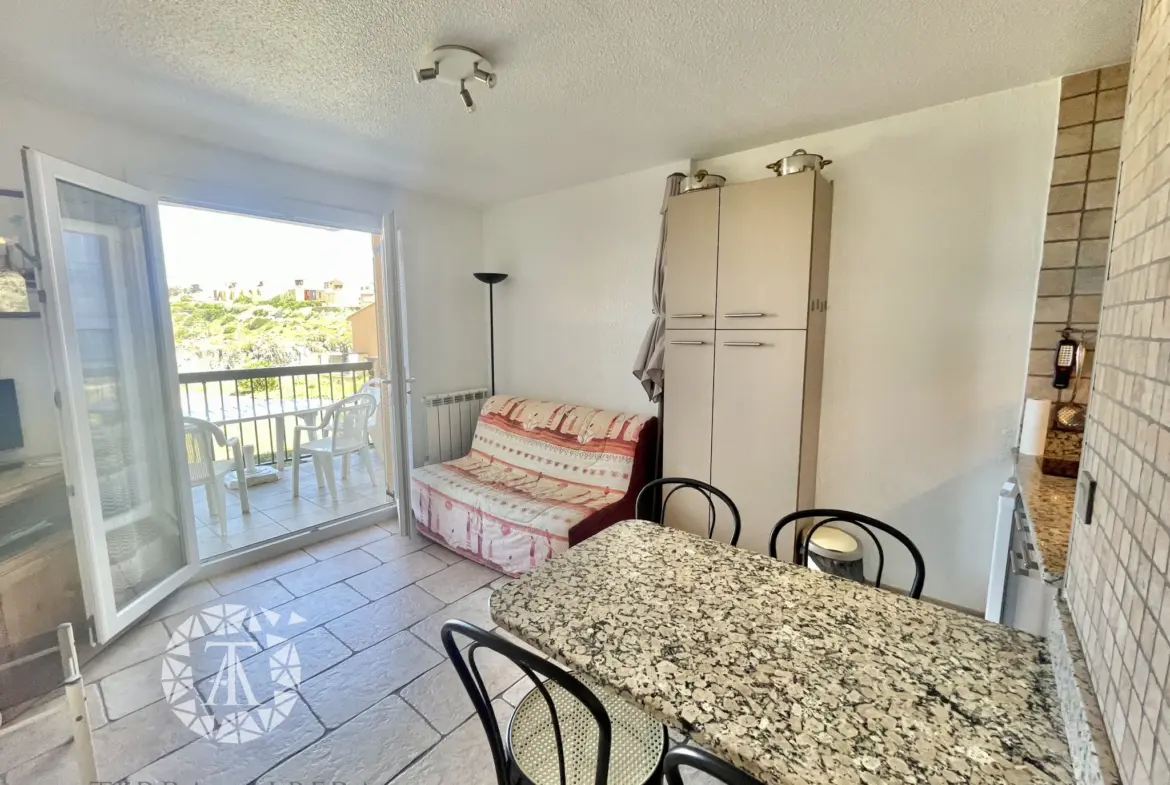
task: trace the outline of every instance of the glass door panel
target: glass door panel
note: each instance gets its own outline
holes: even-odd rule
[[[66,473],[73,490],[71,505],[89,611],[93,614],[99,643],[109,639],[193,575],[198,568],[194,539],[194,517],[187,486],[165,277],[158,238],[157,203],[153,195],[29,150],[30,195],[35,212],[49,335],[66,441]]]

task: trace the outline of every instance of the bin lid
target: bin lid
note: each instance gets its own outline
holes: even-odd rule
[[[854,561],[862,558],[862,552],[856,539],[845,531],[831,526],[827,525],[819,528],[812,536],[809,546],[809,551],[821,557],[840,561]]]

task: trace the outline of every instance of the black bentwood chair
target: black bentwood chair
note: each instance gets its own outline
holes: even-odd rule
[[[663,758],[667,743],[666,728],[626,701],[590,686],[553,663],[501,637],[458,619],[445,622],[440,633],[443,645],[473,703],[488,738],[498,785],[642,785],[661,782]],[[505,736],[501,731],[487,690],[475,661],[476,652],[486,648],[512,661],[535,686],[515,709]],[[456,635],[472,640],[465,653],[460,650]]]
[[[799,563],[807,567],[808,561],[808,545],[813,534],[822,526],[836,522],[851,523],[866,533],[875,544],[878,556],[878,567],[874,587],[880,589],[885,557],[881,543],[872,530],[876,529],[891,536],[907,548],[915,564],[915,574],[909,596],[916,599],[920,598],[923,587],[925,575],[924,561],[919,550],[909,538],[891,525],[865,515],[844,510],[830,509],[809,509],[795,512],[784,517],[773,528],[769,543],[769,556],[777,557],[776,546],[779,533],[787,524],[803,519],[824,518],[807,529],[802,535],[798,533],[796,545]]]
[[[729,542],[733,546],[737,545],[741,527],[740,515],[736,506],[728,495],[714,486],[700,480],[678,477],[668,477],[648,482],[638,493],[635,504],[635,516],[639,519],[660,523],[664,523],[667,504],[673,494],[684,488],[695,489],[704,496],[707,502],[709,512],[708,516],[707,539],[713,539],[716,517],[716,508],[713,496],[722,500],[731,512],[733,529]],[[656,496],[655,489],[668,485],[676,485],[666,494],[657,510],[652,509]]]
[[[699,770],[727,785],[761,785],[758,781],[721,759],[699,748],[679,745],[669,750],[665,757],[664,771],[667,785],[685,785],[680,770],[684,765]]]

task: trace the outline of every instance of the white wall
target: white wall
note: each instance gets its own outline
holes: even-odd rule
[[[1059,97],[1059,82],[1048,82],[936,107],[841,130],[788,141],[697,163],[736,182],[770,176],[764,165],[801,147],[836,160],[825,172],[835,184],[826,356],[817,498],[818,505],[862,511],[901,527],[921,547],[927,567],[926,594],[966,607],[982,608],[985,596],[998,488],[1011,474],[1010,448],[1014,443],[1022,399]],[[908,586],[905,561],[893,577]]]
[[[486,382],[486,361],[479,335],[487,311],[470,273],[481,266],[482,222],[479,208],[410,192],[373,182],[338,176],[123,125],[15,97],[0,97],[0,188],[23,189],[19,150],[24,145],[152,190],[167,198],[275,216],[373,231],[381,230],[381,216],[393,208],[402,234],[407,293],[415,307],[409,309],[410,358],[422,393],[482,385]],[[46,350],[38,330],[23,329],[17,341],[8,320],[0,320],[0,344],[17,343],[16,349],[8,348],[0,373],[36,379],[45,373]],[[31,429],[38,433],[45,423],[37,419]]]
[[[45,342],[40,318],[2,318],[0,322],[0,378],[14,378],[23,436],[24,447],[20,454],[31,457],[60,453],[60,447],[57,437],[56,413],[52,397],[53,383],[48,359],[44,352]]]
[[[395,217],[402,234],[402,256],[405,277],[409,375],[415,379],[412,385],[413,407],[414,459],[417,466],[425,460],[425,411],[419,403],[424,395],[488,386],[488,354],[486,338],[487,306],[482,284],[471,275],[482,268],[482,213],[478,208],[456,205],[446,200],[401,190],[394,203]]]
[[[660,226],[660,210],[667,174],[688,169],[689,161],[680,162],[489,208],[484,215],[484,262],[489,270],[509,273],[509,279],[495,288],[497,391],[621,410],[652,413],[656,411],[632,373],[634,358],[651,317],[650,291]]]
[[[922,549],[927,566],[926,594],[967,608],[983,607],[997,491],[1011,472],[1010,456],[1021,407],[1060,85],[1048,82],[694,163],[737,182],[772,176],[763,166],[801,146],[837,160],[825,173],[836,182],[831,261],[830,297],[817,504],[859,510],[901,526]],[[485,212],[485,262],[515,276],[497,291],[499,385],[504,391],[650,411],[629,369],[649,314],[648,295],[663,177],[677,166],[668,166],[495,207]],[[893,583],[909,586],[908,559],[891,556]]]

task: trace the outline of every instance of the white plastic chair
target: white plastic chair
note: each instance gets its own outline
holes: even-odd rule
[[[183,417],[186,450],[191,488],[204,487],[209,509],[213,515],[219,519],[221,534],[226,537],[227,527],[226,489],[223,481],[227,473],[234,470],[237,474],[242,512],[250,512],[243,453],[239,439],[235,437],[226,437],[222,429],[210,422],[197,418]],[[230,460],[214,460],[214,445],[228,448],[232,456]]]
[[[375,453],[385,466],[388,459],[388,446],[386,442],[386,434],[384,428],[378,424],[382,406],[381,394],[383,386],[388,385],[387,381],[378,377],[372,377],[364,384],[360,392],[372,395],[375,399],[376,406],[370,420],[370,431]]]
[[[377,408],[377,402],[373,395],[366,393],[357,393],[326,408],[320,424],[296,426],[293,439],[293,497],[299,497],[299,477],[301,456],[306,454],[312,457],[319,488],[325,483],[333,500],[337,501],[337,486],[333,458],[358,453],[370,478],[371,484],[377,486],[369,442],[370,421]],[[301,444],[302,432],[311,434],[329,432],[326,436]]]

